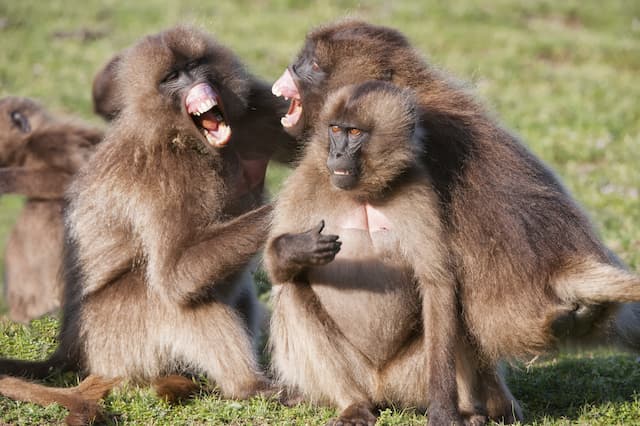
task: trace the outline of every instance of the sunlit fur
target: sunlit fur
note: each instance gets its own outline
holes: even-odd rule
[[[251,144],[259,144],[258,134],[271,147],[277,142],[267,139],[283,134],[278,125],[277,103],[269,107],[266,99],[273,99],[267,86],[249,75],[234,55],[200,30],[182,26],[146,37],[125,51],[116,69],[117,87],[127,87],[121,95],[121,109],[93,157],[77,176],[68,193],[69,206],[66,215],[65,302],[59,349],[45,362],[0,361],[0,372],[45,376],[50,368],[66,368],[99,375],[147,382],[167,373],[188,371],[204,374],[226,397],[245,398],[267,390],[269,385],[258,366],[252,343],[264,318],[253,287],[254,257],[265,241],[271,208],[262,205],[262,182],[246,192],[237,192],[238,182],[244,179],[242,155],[260,153],[260,146],[253,153]],[[189,87],[180,87],[168,97],[159,84],[165,76],[195,59],[201,59],[193,74],[216,87],[234,133],[224,150],[210,147],[185,110],[184,98]],[[258,113],[253,102],[261,102]]]
[[[418,161],[424,143],[412,92],[378,82],[342,88],[329,96],[303,158],[278,195],[273,224],[265,256],[265,263],[273,283],[273,309],[270,338],[274,371],[281,383],[292,392],[300,391],[308,401],[337,406],[342,411],[337,421],[371,423],[376,420],[372,410],[377,406],[415,407],[425,409],[430,402],[433,360],[430,355],[432,337],[428,330],[448,328],[456,333],[455,320],[435,324],[432,312],[444,310],[455,317],[455,283],[448,267],[437,198],[428,175]],[[328,153],[328,127],[337,121],[362,130],[366,136],[361,154],[364,159],[359,181],[353,189],[341,190],[332,186],[326,164]],[[334,260],[324,266],[292,262],[278,242],[285,238],[294,241],[296,236],[314,227],[322,219],[326,225],[323,234],[338,234],[342,245]],[[379,210],[388,221],[388,230],[376,229],[372,219],[367,230],[344,225],[367,205]],[[433,353],[453,361],[452,349],[443,346]],[[435,308],[422,305],[423,293],[432,294]]]
[[[475,100],[470,91],[424,60],[401,33],[393,29],[353,20],[346,20],[324,26],[310,32],[299,56],[312,56],[321,69],[323,80],[310,88],[300,81],[304,117],[291,132],[300,136],[311,130],[329,91],[346,85],[378,78],[415,91],[421,120],[428,136],[422,161],[430,173],[439,198],[450,246],[449,258],[455,267],[465,325],[481,360],[480,367],[494,365],[499,359],[532,356],[567,345],[616,344],[637,351],[640,347],[640,305],[621,303],[640,300],[640,278],[625,271],[620,261],[601,242],[587,217],[552,172]],[[469,386],[480,388],[489,407],[504,405],[488,390],[494,386],[481,373]],[[511,412],[508,403],[501,412]]]

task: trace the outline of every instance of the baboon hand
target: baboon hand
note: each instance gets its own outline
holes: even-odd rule
[[[279,242],[278,247],[279,254],[284,260],[300,266],[315,266],[324,265],[332,261],[340,249],[342,243],[338,239],[339,235],[326,235],[321,233],[325,225],[323,219],[317,226],[307,231],[297,234],[286,234],[282,236]]]

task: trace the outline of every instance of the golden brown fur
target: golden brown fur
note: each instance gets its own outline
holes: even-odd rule
[[[119,379],[112,379],[106,380],[97,376],[88,376],[77,386],[63,389],[47,387],[8,376],[0,376],[0,394],[15,400],[31,402],[46,406],[54,403],[58,403],[68,409],[69,413],[65,419],[65,423],[72,426],[89,424],[102,419],[102,410],[99,404],[99,400],[105,397],[113,387],[118,384]]]
[[[68,191],[69,205],[66,213],[65,304],[58,351],[45,362],[1,360],[0,372],[43,377],[50,368],[78,369],[90,374],[148,382],[174,372],[192,371],[202,373],[219,387],[224,397],[245,398],[268,390],[269,385],[258,366],[252,345],[262,319],[252,280],[253,257],[265,242],[271,207],[262,205],[264,173],[270,152],[259,143],[273,148],[283,133],[277,122],[277,102],[268,105],[268,87],[248,74],[235,56],[201,31],[190,27],[178,27],[142,39],[125,53],[117,68],[117,81],[126,85],[122,108],[90,162],[80,172]],[[218,103],[196,118],[189,97],[210,93]],[[205,138],[204,119],[218,123],[216,129],[231,128],[231,137]],[[209,92],[195,89],[206,85]]]
[[[428,174],[419,162],[419,154],[423,148],[412,93],[380,82],[344,87],[329,97],[301,163],[286,182],[278,198],[265,258],[267,268],[274,283],[271,334],[272,361],[278,377],[290,391],[299,390],[309,401],[337,406],[342,411],[335,424],[374,423],[373,407],[388,406],[430,408],[432,422],[463,421],[456,413],[455,377],[453,368],[443,369],[441,364],[453,364],[455,336],[459,334],[456,324],[455,282],[448,266],[437,199]],[[371,134],[362,147],[362,163],[356,186],[345,190],[330,184],[333,177],[327,161],[333,151],[328,141],[327,131],[333,122]],[[304,262],[298,253],[289,254],[311,230],[317,234],[321,228],[313,228],[321,220],[325,222],[324,234],[337,234],[342,244],[334,260]]]
[[[25,195],[26,201],[9,236],[5,252],[5,293],[11,320],[25,322],[59,308],[62,288],[60,269],[62,263],[63,229],[62,209],[63,205],[63,194],[72,176],[87,160],[93,150],[93,146],[102,138],[102,132],[76,121],[51,116],[37,103],[27,98],[7,97],[0,100],[0,193],[11,193]]]
[[[491,372],[496,362],[503,358],[524,357],[555,349],[566,344],[619,344],[635,350],[639,348],[640,305],[621,303],[640,300],[640,279],[625,270],[617,258],[602,244],[586,216],[548,168],[522,145],[516,136],[503,128],[470,94],[422,59],[402,34],[392,29],[349,20],[325,26],[310,33],[302,50],[290,70],[294,77],[302,103],[302,118],[288,128],[293,135],[304,135],[312,127],[328,92],[345,85],[372,79],[388,80],[399,86],[415,89],[427,135],[426,148],[421,161],[428,169],[439,198],[443,222],[447,230],[449,254],[460,289],[459,297],[465,327],[480,359],[478,366],[457,365],[458,370],[479,372],[463,385],[486,402],[489,416],[496,417],[509,410],[509,396],[498,391],[502,386]]]

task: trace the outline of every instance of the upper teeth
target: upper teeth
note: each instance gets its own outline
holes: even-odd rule
[[[336,170],[335,169],[334,174],[341,175],[350,175],[350,172],[347,170]]]
[[[196,116],[204,113],[208,111],[212,108],[217,104],[213,99],[209,98],[202,101],[198,103],[197,108],[195,112]]]

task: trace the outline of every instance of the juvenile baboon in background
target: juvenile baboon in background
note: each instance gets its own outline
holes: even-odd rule
[[[72,120],[57,118],[47,113],[42,106],[30,99],[17,97],[0,98],[0,193],[11,193],[25,195],[26,202],[11,231],[5,251],[5,295],[11,320],[24,322],[55,310],[59,308],[62,289],[60,270],[62,263],[63,239],[63,223],[62,212],[64,191],[73,175],[87,160],[97,143],[102,137],[102,131]]]
[[[51,368],[79,369],[87,373],[147,382],[171,372],[191,371],[202,373],[219,387],[224,397],[245,398],[270,390],[270,385],[259,370],[251,343],[258,327],[260,311],[250,272],[250,261],[265,241],[271,208],[261,204],[267,156],[259,163],[255,153],[267,148],[253,145],[277,146],[278,140],[288,141],[278,122],[278,101],[269,93],[269,87],[252,77],[232,53],[196,28],[181,26],[144,38],[125,52],[117,68],[116,81],[127,86],[122,95],[122,107],[91,160],[77,176],[68,192],[69,204],[66,214],[65,301],[59,348],[48,360],[40,362],[0,360],[0,372],[41,377]]]
[[[286,182],[278,198],[265,259],[274,287],[271,335],[272,359],[277,375],[288,389],[301,392],[308,400],[336,405],[342,413],[329,424],[374,424],[377,417],[372,413],[376,406],[430,407],[430,421],[436,425],[463,421],[456,411],[446,412],[447,404],[457,407],[454,346],[458,335],[454,277],[449,268],[437,198],[428,174],[420,161],[424,134],[417,126],[418,115],[411,91],[378,81],[341,88],[327,100],[313,136],[299,165]]]
[[[475,379],[466,383],[486,406],[489,417],[513,421],[507,396],[499,391],[500,384],[493,367],[499,359],[536,354],[567,344],[618,344],[638,351],[640,344],[640,310],[638,304],[629,302],[640,300],[640,283],[600,241],[586,216],[549,169],[493,118],[466,92],[425,62],[399,31],[356,21],[344,21],[311,31],[298,57],[273,87],[274,93],[292,98],[290,110],[281,121],[291,134],[302,136],[311,128],[329,91],[344,85],[372,79],[386,80],[415,90],[427,139],[422,161],[430,173],[439,198],[449,246],[450,263],[454,266],[465,327],[481,361],[469,371],[477,371]]]

